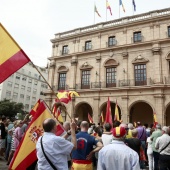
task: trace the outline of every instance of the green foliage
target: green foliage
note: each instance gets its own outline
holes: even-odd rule
[[[4,115],[8,117],[14,117],[14,116],[18,114],[16,113],[21,113],[23,115],[25,114],[24,110],[22,109],[24,109],[24,105],[21,103],[12,102],[9,100],[5,99],[1,101],[0,102],[0,115]]]

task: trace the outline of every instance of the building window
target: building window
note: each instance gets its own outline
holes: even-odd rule
[[[29,104],[25,104],[25,109],[28,110],[29,108]]]
[[[38,85],[38,81],[34,81],[34,85]]]
[[[147,84],[146,77],[146,64],[141,64],[133,66],[136,68],[134,68],[135,70],[134,69],[135,75],[135,86],[146,85]]]
[[[28,83],[32,83],[32,79],[30,79],[29,78]]]
[[[91,50],[92,48],[92,42],[90,41],[86,41],[85,44],[85,52],[87,50]]]
[[[17,89],[19,88],[19,84],[16,84],[15,82],[14,88]]]
[[[27,95],[26,98],[27,102],[28,101],[30,100],[30,96]]]
[[[66,46],[63,46],[62,51],[63,56],[64,54],[68,54],[68,45],[64,45]]]
[[[168,26],[168,37],[170,37],[170,26]]]
[[[28,87],[27,90],[29,92],[31,92],[31,87]]]
[[[25,86],[23,85],[21,85],[21,89],[24,90],[25,90]]]
[[[13,93],[13,99],[17,99],[18,95],[18,93]]]
[[[84,70],[82,71],[81,84],[81,88],[84,89],[89,89],[90,87],[90,70]]]
[[[12,82],[9,81],[7,85],[8,87],[12,87]]]
[[[106,68],[106,87],[115,87],[116,85],[116,67],[112,67],[110,68]]]
[[[36,102],[36,98],[34,96],[32,99],[32,102]]]
[[[36,94],[37,93],[37,89],[33,89],[33,94]]]
[[[66,73],[59,73],[59,79],[58,86],[58,90],[65,90],[66,82]]]
[[[28,75],[31,76],[31,72],[29,70]]]
[[[20,80],[18,79],[20,79],[20,75],[16,75],[16,79]]]
[[[111,46],[116,45],[116,41],[115,36],[112,36],[108,38],[108,46]]]
[[[10,99],[11,95],[11,91],[6,91],[6,98],[9,99]]]
[[[26,77],[24,75],[22,79],[24,81],[26,81]]]
[[[133,35],[133,41],[136,42],[141,42],[142,40],[142,38],[141,31],[139,32],[134,32]]]
[[[22,98],[24,98],[24,94],[20,94],[20,98],[24,99]]]

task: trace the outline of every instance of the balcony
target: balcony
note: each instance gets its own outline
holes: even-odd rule
[[[83,84],[79,83],[80,84],[76,84],[76,89],[90,89],[90,84],[85,84],[87,85]]]
[[[117,40],[113,40],[115,41],[110,41],[106,42],[106,47],[111,47],[117,45]]]
[[[68,85],[62,86],[56,86],[58,85],[54,86],[51,88],[55,91],[64,90],[68,90],[69,88],[69,86]]]
[[[60,51],[60,55],[65,55],[69,54],[69,49],[68,49],[64,51],[62,50]]]

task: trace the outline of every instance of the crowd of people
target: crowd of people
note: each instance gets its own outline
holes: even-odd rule
[[[36,146],[38,160],[26,170],[34,170],[37,163],[38,167],[38,170],[65,170],[69,169],[76,170],[91,170],[95,168],[99,170],[137,170],[149,168],[149,170],[170,170],[170,128],[166,126],[161,127],[160,123],[155,125],[156,126],[146,124],[142,124],[138,121],[135,126],[131,123],[126,124],[118,121],[113,122],[113,124],[105,123],[101,125],[90,124],[86,121],[70,122],[67,121],[62,124],[65,131],[61,136],[56,136],[56,121],[53,119],[46,119],[42,124],[44,131],[43,136],[38,139]],[[7,161],[8,166],[27,128],[29,121],[28,117],[21,121],[21,120],[12,121],[2,116],[0,124],[0,155],[4,157]]]

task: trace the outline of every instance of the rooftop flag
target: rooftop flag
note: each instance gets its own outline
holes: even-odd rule
[[[98,11],[96,5],[94,7],[94,13],[95,11],[100,18],[101,16]]]
[[[106,0],[106,8],[109,9],[111,16],[112,14],[112,13],[110,5],[108,1],[109,0]]]
[[[136,7],[135,0],[132,0],[132,3],[134,7],[134,11],[136,11]]]
[[[29,62],[30,60],[23,50],[19,47],[19,46],[11,36],[2,25],[0,22],[0,72],[1,74],[0,79],[0,83],[1,83],[5,80],[15,72],[25,65],[25,64]]]
[[[125,10],[124,6],[122,2],[122,0],[119,0],[119,5],[122,6],[123,11],[125,12]]]

